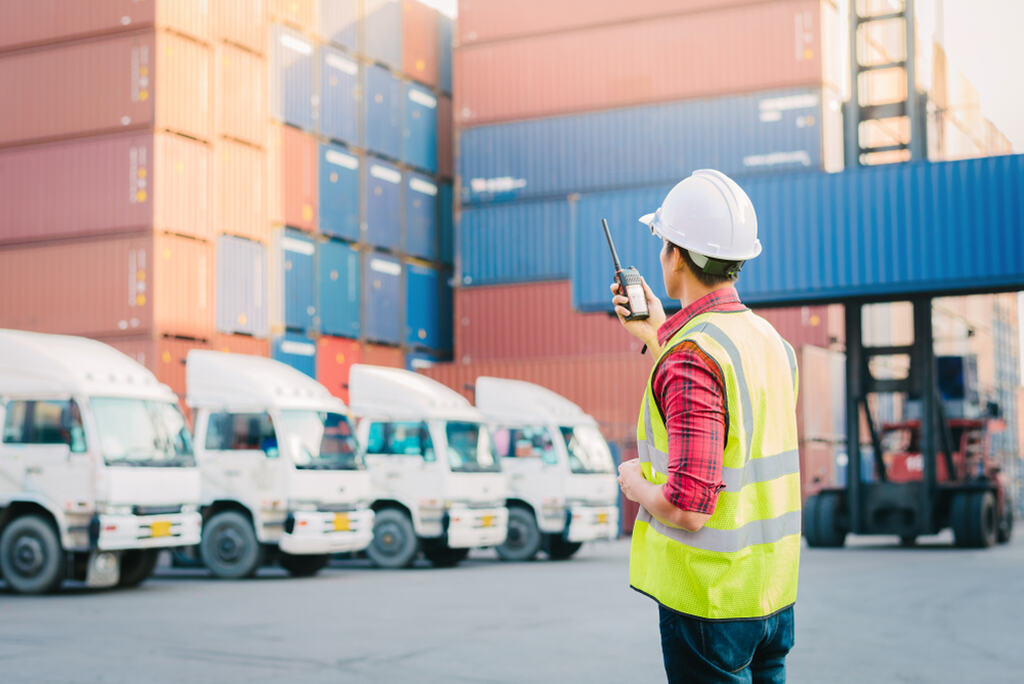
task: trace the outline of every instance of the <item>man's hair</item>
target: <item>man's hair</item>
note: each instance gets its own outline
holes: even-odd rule
[[[701,269],[694,261],[690,255],[689,251],[673,243],[668,242],[669,246],[679,253],[686,267],[698,280],[703,285],[707,287],[712,287],[723,284],[736,281],[739,274],[739,269],[732,269],[721,275],[708,273]]]

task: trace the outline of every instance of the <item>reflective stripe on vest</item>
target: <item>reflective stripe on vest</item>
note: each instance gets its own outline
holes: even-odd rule
[[[630,585],[676,611],[710,619],[731,619],[769,615],[793,603],[796,593],[801,524],[798,455],[795,411],[797,375],[795,354],[767,322],[749,311],[730,313],[708,313],[693,318],[668,342],[654,369],[677,344],[687,341],[697,344],[722,370],[729,421],[723,460],[722,478],[725,483],[714,512],[700,531],[692,533],[666,525],[641,508],[634,528],[630,567]],[[665,483],[668,464],[667,431],[653,394],[653,369],[645,392],[637,429],[641,466],[645,477],[656,484]]]

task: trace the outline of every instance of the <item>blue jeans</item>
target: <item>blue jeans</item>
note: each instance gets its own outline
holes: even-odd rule
[[[659,606],[662,643],[664,663],[669,684],[686,683],[732,683],[779,684],[785,682],[785,658],[794,643],[794,619],[792,606],[767,618],[752,620],[729,620],[709,621],[688,617]]]

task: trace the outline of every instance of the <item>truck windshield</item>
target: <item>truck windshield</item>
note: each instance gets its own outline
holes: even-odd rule
[[[448,464],[452,472],[500,472],[500,463],[495,453],[488,430],[479,424],[467,422],[448,422],[446,426]]]
[[[560,430],[568,451],[570,470],[574,473],[610,473],[614,471],[614,465],[609,447],[599,431],[595,426],[560,427]]]
[[[308,410],[286,410],[281,413],[282,417],[279,426],[279,438],[290,446],[295,466],[300,469],[350,470],[361,469],[365,467],[351,424],[346,416],[338,413]]]
[[[100,440],[101,450],[107,465],[118,465],[164,467],[181,467],[195,465],[191,439],[184,417],[174,403],[126,398],[93,397],[90,401]]]

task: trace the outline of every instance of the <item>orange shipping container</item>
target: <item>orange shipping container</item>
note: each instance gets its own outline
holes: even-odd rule
[[[439,77],[438,64],[439,39],[438,32],[438,11],[417,0],[402,0],[402,41],[403,71],[412,79],[430,86],[437,86]]]
[[[216,46],[215,109],[215,130],[218,135],[236,139],[261,147],[265,144],[266,132],[266,63],[262,57],[237,47],[222,44]]]
[[[149,127],[171,130],[204,140],[209,139],[212,123],[210,104],[210,51],[206,46],[176,34],[147,32],[12,54],[0,58],[0,90],[9,104],[0,132],[0,145],[4,145]]]
[[[270,220],[273,225],[286,225],[312,232],[316,227],[317,188],[317,143],[311,136],[293,127],[270,123],[268,150],[268,183]]]
[[[266,0],[213,0],[213,30],[217,39],[242,46],[254,52],[263,54],[266,49]]]
[[[404,368],[404,356],[402,350],[398,348],[381,345],[369,344],[363,344],[360,351],[360,363],[374,365],[399,368]]]
[[[44,332],[96,336],[143,334],[206,338],[213,332],[213,252],[211,243],[173,235],[149,234],[39,244],[0,250],[0,326]]]
[[[213,174],[215,186],[216,227],[217,232],[243,237],[265,244],[269,242],[270,229],[267,219],[264,187],[265,154],[262,150],[229,140],[219,140],[214,144],[213,159]]]
[[[312,32],[314,24],[314,0],[269,0],[268,8],[270,17],[273,21],[290,25],[308,34]]]
[[[114,347],[146,367],[157,376],[158,381],[168,385],[180,398],[184,398],[186,391],[186,368],[185,363],[188,352],[193,349],[209,349],[210,345],[201,341],[164,337],[154,338],[146,336],[130,337],[99,338],[101,341]]]
[[[210,346],[213,350],[218,351],[264,357],[270,357],[270,340],[254,338],[247,335],[235,335],[219,333],[215,333],[210,340]]]
[[[335,396],[347,403],[349,399],[348,384],[349,369],[353,364],[362,362],[360,344],[354,340],[325,336],[319,339],[316,357],[316,379],[323,385]]]

